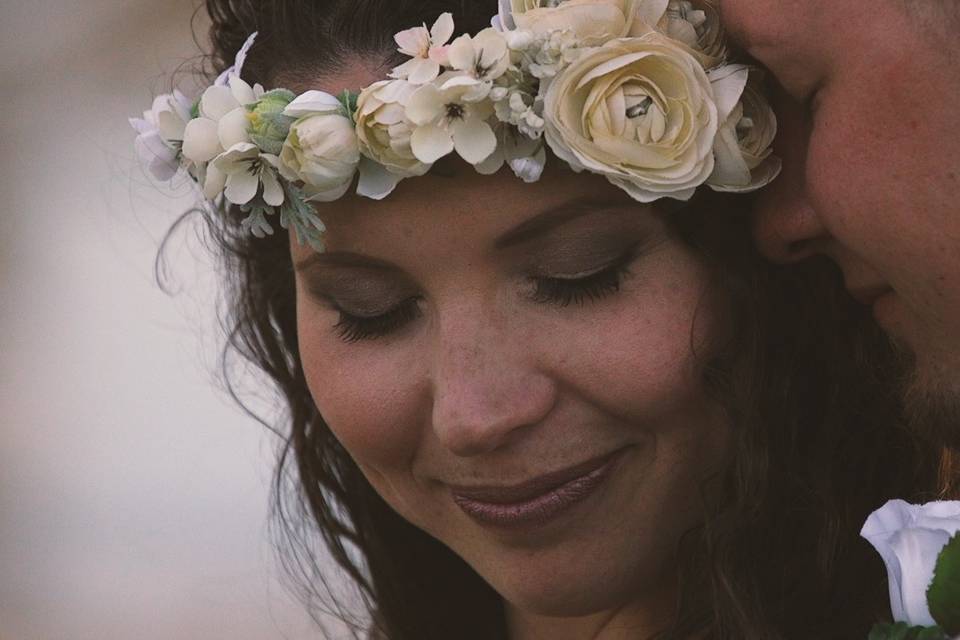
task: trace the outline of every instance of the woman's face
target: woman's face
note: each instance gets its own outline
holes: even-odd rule
[[[296,272],[300,350],[309,386],[320,413],[378,492],[400,515],[452,548],[518,610],[546,616],[588,615],[644,598],[652,602],[667,598],[678,539],[701,518],[699,484],[720,467],[729,430],[703,388],[701,368],[719,321],[718,304],[704,295],[707,275],[698,257],[671,233],[661,217],[594,175],[573,173],[555,163],[540,182],[527,186],[507,172],[482,177],[466,166],[451,167],[452,177],[433,174],[404,182],[388,199],[378,202],[351,197],[319,208],[328,228],[326,254],[292,243]]]

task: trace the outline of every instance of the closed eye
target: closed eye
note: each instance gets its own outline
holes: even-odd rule
[[[563,307],[574,305],[581,306],[604,299],[619,292],[624,279],[630,275],[629,266],[637,254],[635,245],[613,262],[598,270],[582,276],[572,277],[531,277],[535,287],[532,297],[535,302]],[[384,313],[372,316],[362,316],[348,312],[334,304],[340,318],[334,328],[342,340],[348,343],[377,339],[398,331],[422,316],[420,295],[407,299]]]
[[[630,274],[629,266],[635,256],[635,246],[631,248],[615,261],[599,270],[583,276],[571,278],[547,277],[539,277],[533,278],[536,287],[532,297],[536,302],[566,307],[574,304],[581,306],[590,302],[595,302],[619,292],[623,281]]]

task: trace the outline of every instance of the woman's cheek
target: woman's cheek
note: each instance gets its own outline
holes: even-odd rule
[[[632,419],[641,417],[645,420],[670,412],[702,391],[701,374],[703,361],[709,356],[711,342],[719,320],[716,305],[703,295],[706,279],[699,264],[689,263],[683,252],[670,251],[648,264],[627,282],[618,301],[593,315],[590,331],[571,334],[567,373],[575,373],[582,386],[592,389],[590,394],[610,411]]]
[[[301,357],[308,387],[320,414],[335,436],[359,465],[366,468],[395,469],[407,467],[420,441],[423,411],[421,406],[416,362],[411,360],[406,350],[378,341],[348,343],[341,340],[328,323],[302,324],[299,332]]]

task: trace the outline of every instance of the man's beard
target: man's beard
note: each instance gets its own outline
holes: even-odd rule
[[[934,445],[948,447],[960,453],[960,371],[949,366],[947,362],[924,366],[919,365],[913,352],[902,345],[893,343],[901,373],[900,388],[905,418],[913,432]]]

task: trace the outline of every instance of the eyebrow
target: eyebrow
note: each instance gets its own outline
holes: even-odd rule
[[[497,238],[494,243],[495,250],[503,250],[530,242],[556,228],[576,219],[602,211],[609,211],[630,204],[621,201],[601,200],[594,197],[580,197],[550,208],[525,221]],[[304,271],[316,266],[349,267],[395,271],[399,268],[392,263],[358,253],[342,251],[334,252],[314,253],[294,264],[295,271]]]
[[[386,261],[353,252],[339,251],[341,252],[314,252],[294,264],[295,271],[304,271],[316,266],[349,267],[393,271],[397,270],[396,266]]]
[[[566,223],[584,216],[623,207],[626,203],[621,201],[599,200],[593,197],[582,197],[548,209],[525,221],[496,239],[493,245],[498,251],[529,242]]]

